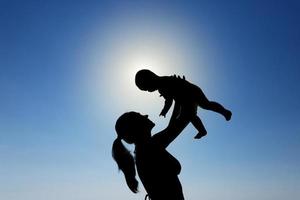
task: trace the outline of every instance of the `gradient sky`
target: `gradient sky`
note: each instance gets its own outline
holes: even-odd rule
[[[111,145],[115,137],[114,124],[118,116],[126,111],[133,110],[146,114],[157,124],[153,133],[165,127],[168,119],[157,117],[164,102],[157,94],[141,92],[135,87],[133,77],[136,70],[147,67],[162,75],[178,74],[199,85],[210,99],[221,103],[233,112],[233,119],[228,123],[218,114],[200,109],[199,113],[208,131],[208,135],[199,141],[193,140],[195,129],[189,125],[168,149],[182,164],[181,178],[186,199],[193,200],[276,200],[300,198],[300,78],[300,1],[266,1],[262,0],[236,1],[147,1],[27,1],[1,0],[0,5],[0,200],[93,200],[142,199],[146,193],[141,185],[137,195],[130,192],[111,157]]]

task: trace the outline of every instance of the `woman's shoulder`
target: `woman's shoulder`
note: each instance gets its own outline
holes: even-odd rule
[[[161,150],[166,148],[167,140],[168,140],[168,136],[167,134],[163,132],[158,132],[160,133],[157,133],[151,137],[151,146],[156,149]]]

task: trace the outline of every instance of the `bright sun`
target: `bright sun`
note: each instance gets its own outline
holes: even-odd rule
[[[169,27],[165,29],[150,28],[144,29],[141,25],[139,29],[126,27],[114,27],[107,36],[102,36],[102,40],[93,44],[89,66],[85,69],[86,79],[86,83],[89,93],[88,98],[93,100],[96,109],[115,109],[116,112],[122,112],[132,110],[137,110],[151,115],[152,111],[156,115],[163,106],[163,99],[159,98],[159,94],[156,92],[151,93],[139,90],[135,85],[134,79],[137,71],[141,69],[149,69],[159,75],[174,75],[172,74],[185,75],[191,77],[193,64],[190,58],[190,44],[186,44],[184,39],[179,37],[183,32],[176,27]]]

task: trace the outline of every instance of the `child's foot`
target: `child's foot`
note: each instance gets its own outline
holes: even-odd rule
[[[227,110],[226,111],[224,114],[225,119],[228,121],[230,120],[232,115],[231,111]]]
[[[199,139],[205,136],[206,134],[207,136],[207,132],[198,132],[194,137],[194,139]]]

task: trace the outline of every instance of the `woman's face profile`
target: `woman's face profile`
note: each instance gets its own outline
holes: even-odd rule
[[[136,133],[134,133],[137,139],[140,139],[151,136],[151,132],[152,128],[156,125],[148,118],[148,115],[143,115],[139,113],[135,112],[132,114],[131,125],[137,131],[133,131]]]
[[[149,137],[151,137],[151,132],[152,128],[156,125],[149,119],[148,120],[148,115],[143,115],[139,113],[135,112],[127,112],[122,115],[117,121],[116,126],[116,130],[127,143],[131,144]]]
[[[148,115],[143,115],[139,113],[136,113],[136,125],[140,127],[146,131],[148,131],[148,128],[151,132],[151,130],[155,125],[148,117]]]

